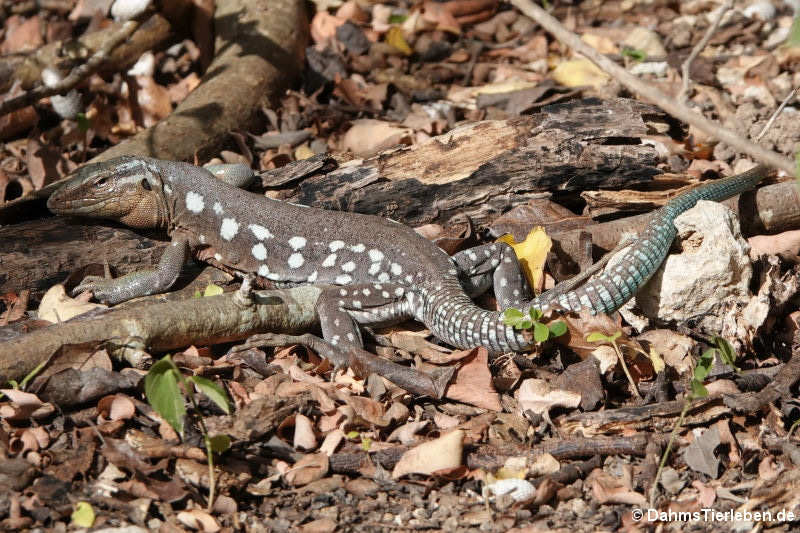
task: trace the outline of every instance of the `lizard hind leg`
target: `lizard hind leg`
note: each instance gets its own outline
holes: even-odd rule
[[[493,285],[496,298],[501,308],[518,307],[530,300],[532,294],[513,249],[508,244],[497,242],[479,246],[462,251],[456,254],[451,258],[459,273],[459,278],[463,288],[472,297],[478,296]]]
[[[335,346],[350,344],[361,348],[363,344],[359,326],[375,326],[388,325],[412,318],[412,313],[406,299],[406,288],[402,285],[390,283],[370,283],[329,288],[320,295],[317,305],[317,310],[320,320],[323,338]]]

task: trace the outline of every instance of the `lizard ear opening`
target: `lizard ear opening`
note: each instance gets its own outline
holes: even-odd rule
[[[140,183],[143,188],[148,191],[151,191],[152,189],[151,185],[149,182],[146,178],[143,178]]]

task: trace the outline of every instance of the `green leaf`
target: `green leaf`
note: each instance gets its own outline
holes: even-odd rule
[[[185,379],[192,382],[211,400],[227,414],[230,414],[229,400],[226,393],[222,387],[210,380],[201,376],[191,376]]]
[[[541,319],[543,315],[543,313],[540,309],[533,307],[532,306],[529,310],[529,314],[530,316],[533,321],[537,321]]]
[[[169,356],[166,356],[152,366],[145,378],[145,392],[148,402],[155,411],[170,424],[183,440],[184,434],[184,418],[186,411],[183,397],[177,383],[181,375]]]
[[[691,383],[691,394],[695,397],[700,398],[708,396],[708,392],[704,385],[699,381],[695,380],[691,380],[690,385]]]
[[[645,51],[628,47],[624,47],[621,52],[621,55],[628,57],[638,62],[644,61],[647,57],[647,53]]]
[[[719,351],[720,357],[724,363],[736,369],[736,360],[737,356],[733,348],[728,341],[721,337],[715,335],[714,342],[716,346]]]
[[[602,342],[606,342],[610,343],[612,339],[601,332],[590,332],[586,337],[586,341],[593,343]]]
[[[714,355],[717,349],[713,348],[710,348],[703,353],[697,362],[693,373],[695,381],[703,381],[707,377],[713,367]]]
[[[503,313],[503,320],[504,324],[511,326],[516,326],[524,317],[523,313],[518,309],[512,308],[508,308]]]
[[[351,439],[355,439],[359,437],[360,433],[358,431],[352,430],[354,431],[351,431],[346,434],[346,438]]]
[[[91,505],[88,502],[80,501],[76,503],[75,509],[71,515],[71,523],[77,527],[90,528],[93,526],[95,519],[95,513]]]
[[[388,20],[389,25],[390,24],[402,24],[407,18],[407,16],[403,14],[391,14]]]
[[[800,14],[796,13],[791,26],[789,35],[787,39],[784,44],[785,46],[792,47],[800,46]]]
[[[365,451],[369,451],[371,447],[372,441],[372,439],[368,437],[363,437],[361,441],[361,448]]]
[[[549,325],[550,334],[554,337],[558,337],[565,334],[568,328],[565,322],[561,321],[556,321]]]
[[[531,328],[535,324],[530,319],[524,318],[514,326],[517,329],[522,330],[526,330]]]
[[[550,333],[550,331],[548,327],[540,322],[534,322],[534,340],[539,343],[542,343],[548,340]]]
[[[206,286],[203,293],[203,297],[215,296],[223,294],[224,290],[219,286],[215,284],[211,283]]]
[[[203,297],[203,295],[198,288],[193,294],[193,298],[198,299]]]
[[[231,441],[230,437],[224,434],[218,434],[220,435],[215,435],[209,438],[210,445],[211,451],[217,453],[221,453],[229,449],[231,445]]]
[[[85,113],[77,113],[76,118],[77,124],[80,131],[85,133],[91,126],[91,122],[88,118]]]

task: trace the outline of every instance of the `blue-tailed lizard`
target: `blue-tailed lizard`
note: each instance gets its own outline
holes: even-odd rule
[[[451,256],[407,226],[375,216],[318,209],[276,200],[248,192],[219,179],[209,170],[184,163],[140,157],[124,157],[85,166],[51,196],[47,206],[56,214],[113,219],[135,228],[164,228],[172,238],[157,267],[136,272],[114,279],[86,277],[74,292],[90,290],[98,300],[114,304],[136,297],[165,291],[173,285],[190,253],[213,264],[256,275],[280,284],[331,284],[317,302],[323,337],[335,346],[362,345],[359,326],[381,326],[413,318],[425,324],[437,338],[459,348],[483,346],[494,352],[526,350],[532,343],[530,337],[504,324],[501,311],[489,311],[476,306],[471,298],[493,287],[500,307],[578,310],[609,313],[623,305],[655,272],[667,254],[675,235],[674,218],[703,199],[720,201],[754,187],[767,172],[762,166],[691,190],[675,198],[654,213],[646,228],[613,267],[591,277],[581,287],[560,286],[533,299],[512,248],[504,243],[485,244]],[[253,176],[249,169],[235,166],[221,169],[223,174],[241,181]]]

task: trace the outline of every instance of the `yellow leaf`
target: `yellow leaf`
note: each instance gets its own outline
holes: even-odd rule
[[[651,346],[650,350],[649,357],[652,363],[654,369],[656,373],[663,371],[665,367],[665,363],[663,359],[657,350],[656,350]]]
[[[392,26],[388,31],[386,35],[386,43],[397,49],[405,55],[411,55],[413,52],[405,39],[402,29],[397,26]]]
[[[71,516],[72,525],[73,524],[78,527],[91,528],[95,519],[95,514],[91,505],[87,502],[83,501],[78,501]]]
[[[587,86],[600,87],[606,84],[610,77],[586,58],[579,58],[560,63],[552,73],[553,79],[564,86],[568,87]]]
[[[514,250],[520,264],[523,272],[531,287],[535,288],[539,287],[542,279],[545,260],[552,246],[552,242],[542,227],[535,227],[527,236],[524,240],[519,243],[515,242],[513,236],[508,234],[501,236],[497,241],[509,244]]]
[[[208,284],[203,293],[204,297],[214,296],[218,295],[223,294],[223,290],[219,285],[213,284]]]
[[[296,148],[294,156],[298,160],[302,160],[307,159],[315,155],[313,151],[309,148],[308,144],[304,143]]]

